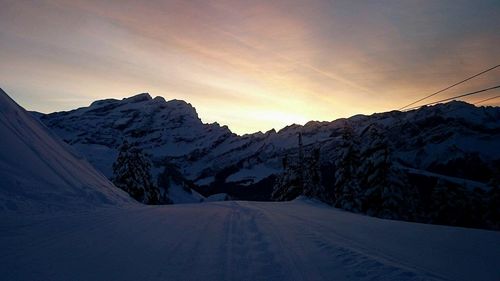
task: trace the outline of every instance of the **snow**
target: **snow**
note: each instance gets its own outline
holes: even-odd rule
[[[49,132],[47,128],[12,100],[0,88],[0,211],[29,212],[55,212],[60,210],[81,209],[93,208],[108,205],[115,205],[132,204],[133,200],[124,192],[113,186],[107,179],[67,145]]]
[[[470,189],[473,190],[477,188],[481,189],[485,191],[489,190],[489,188],[486,184],[479,182],[471,180],[466,180],[466,179],[448,176],[443,175],[430,172],[422,170],[415,169],[402,166],[402,168],[408,171],[413,174],[417,174],[438,178],[443,179],[450,182],[457,184],[461,184],[461,185]]]
[[[113,173],[112,165],[117,158],[119,152],[106,146],[98,144],[91,144],[83,145],[78,143],[73,146],[76,150],[80,152],[90,164],[103,174],[109,179],[112,177]]]
[[[413,169],[432,171],[434,166],[447,166],[449,161],[476,154],[487,165],[492,167],[500,157],[500,151],[497,144],[500,140],[500,107],[479,107],[459,102],[451,102],[406,112],[393,111],[366,116],[360,115],[328,122],[310,121],[303,126],[290,125],[277,132],[271,131],[240,136],[233,134],[227,127],[216,124],[203,124],[194,107],[185,101],[175,100],[167,101],[160,97],[153,98],[145,93],[137,96],[121,100],[107,100],[94,102],[91,106],[70,111],[50,114],[40,117],[42,121],[63,139],[67,141],[100,171],[110,178],[117,147],[126,139],[136,143],[152,156],[156,167],[153,173],[155,179],[162,170],[165,159],[178,166],[184,178],[195,182],[198,186],[211,184],[222,171],[227,181],[239,186],[254,186],[263,178],[281,171],[281,161],[285,155],[292,157],[297,154],[297,134],[302,133],[305,149],[317,147],[321,149],[322,163],[334,162],[338,155],[339,135],[346,122],[361,138],[361,146],[367,145],[367,139],[360,135],[365,129],[374,125],[381,127],[394,150],[394,159],[400,160]],[[462,177],[457,173],[454,177]]]
[[[280,169],[272,168],[265,164],[261,163],[256,165],[249,168],[242,169],[235,173],[230,175],[225,181],[229,182],[248,181],[254,183],[259,181],[266,177],[280,172]]]
[[[193,190],[187,191],[181,186],[172,182],[171,185],[168,190],[168,198],[175,204],[191,203],[195,203],[203,201],[205,197]]]
[[[500,280],[500,232],[402,222],[374,218],[341,211],[314,201],[301,199],[285,203],[231,201],[211,203],[140,207],[117,207],[76,214],[45,217],[21,216],[0,216],[0,274],[3,280],[222,280],[456,280]]]
[[[121,280],[403,280],[500,280],[500,232],[385,220],[341,211],[319,202],[302,197],[290,202],[259,202],[231,201],[161,206],[146,206],[135,203],[128,195],[115,187],[72,149],[54,136],[40,123],[0,90],[0,275],[2,280]],[[204,198],[195,192],[188,193],[180,185],[172,184],[168,193],[175,202],[197,202]],[[109,152],[105,147],[95,144],[89,155],[98,156]],[[210,201],[223,199],[227,194],[220,194],[207,198]],[[128,101],[150,100],[149,95],[142,95]],[[113,103],[107,102],[98,105],[105,106]]]
[[[208,177],[200,179],[195,182],[196,184],[201,186],[202,185],[207,185],[213,182],[216,179],[212,176],[210,177]]]
[[[113,127],[117,128],[125,126],[134,119],[131,117],[124,117],[126,118],[121,118],[115,121],[113,125]]]
[[[211,202],[224,201],[228,201],[230,198],[228,194],[224,193],[216,193],[218,194],[214,194],[205,198],[204,202]]]

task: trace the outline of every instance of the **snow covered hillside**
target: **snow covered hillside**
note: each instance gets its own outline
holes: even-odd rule
[[[211,203],[105,209],[83,214],[37,219],[30,217],[0,217],[0,275],[3,280],[107,280],[338,280],[444,280],[483,281],[500,280],[500,232],[410,223],[379,219],[345,212],[313,201],[301,199],[289,202],[254,202],[232,201]]]
[[[232,201],[162,206],[148,206],[134,203],[127,194],[117,188],[63,142],[49,132],[44,126],[1,91],[0,98],[0,268],[1,279],[10,281],[33,280],[242,280],[414,280],[500,280],[500,232],[386,220],[346,212],[304,197],[288,202],[260,202]],[[158,172],[160,181],[168,181],[170,195],[177,200],[199,202],[202,197],[188,190],[196,184],[185,177],[169,157],[163,172]],[[268,173],[268,166],[252,162],[237,172],[227,173],[234,178],[238,174],[251,177],[254,168],[264,174]],[[225,200],[232,196],[220,193],[205,200]],[[238,142],[248,141],[249,136],[229,135]],[[186,156],[176,158],[180,166]],[[168,135],[176,131],[164,130]],[[201,128],[215,126],[202,124]],[[101,137],[96,130],[96,139]]]
[[[4,91],[0,89],[0,211],[25,212],[31,212],[38,213],[46,211],[85,209],[101,206],[132,204],[132,199],[124,192],[115,187],[99,172],[69,147],[41,123],[12,100]]]
[[[89,161],[110,179],[112,175],[111,167],[117,156],[118,147],[125,141],[134,143],[153,157],[153,178],[157,180],[161,194],[166,194],[175,203],[198,202],[213,194],[224,193],[235,199],[251,200],[292,199],[301,194],[313,196],[344,209],[382,217],[422,222],[485,228],[500,228],[495,201],[500,190],[493,187],[499,182],[500,168],[500,107],[478,107],[462,102],[452,102],[405,112],[394,111],[367,116],[359,115],[330,122],[309,122],[303,126],[291,125],[281,130],[239,136],[230,132],[229,128],[216,124],[203,124],[191,104],[177,100],[166,101],[160,97],[153,98],[148,94],[142,94],[121,100],[108,99],[94,102],[89,106],[70,111],[36,116],[63,139],[86,157]],[[302,186],[290,191],[297,171],[285,171],[283,164],[288,163],[288,169],[299,157],[297,135],[302,134],[303,151],[306,158],[315,153],[319,156],[313,169],[307,174],[316,178],[316,183],[306,188]],[[342,159],[351,144],[355,144],[360,163],[353,163],[352,179],[345,172],[347,162]],[[351,128],[350,139],[345,139],[346,128]],[[392,175],[384,180],[386,171]]]
[[[86,157],[89,161],[109,178],[112,174],[111,168],[119,146],[125,140],[137,143],[154,157],[155,176],[160,175],[166,166],[175,166],[186,181],[183,185],[193,187],[207,196],[216,193],[226,192],[235,198],[269,200],[275,175],[281,171],[282,157],[297,154],[297,134],[301,131],[305,148],[320,147],[322,163],[332,163],[339,157],[338,148],[343,128],[348,124],[361,136],[368,126],[379,125],[395,149],[395,157],[408,168],[485,183],[489,180],[500,162],[500,150],[497,145],[500,141],[500,108],[490,107],[478,107],[462,102],[452,102],[407,112],[389,112],[367,116],[359,115],[330,122],[310,122],[303,126],[291,125],[279,131],[271,131],[240,136],[232,133],[227,127],[216,124],[203,124],[192,106],[185,102],[177,100],[166,101],[160,97],[153,98],[148,94],[142,94],[121,100],[108,99],[94,102],[89,106],[66,112],[61,112],[40,116],[41,120],[58,135]],[[470,165],[472,159],[478,165]]]

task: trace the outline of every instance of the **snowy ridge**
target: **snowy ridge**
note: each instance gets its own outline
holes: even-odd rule
[[[342,129],[347,124],[354,128],[356,134],[361,135],[369,126],[378,125],[396,150],[395,158],[409,168],[486,183],[489,176],[467,168],[466,164],[473,158],[489,169],[490,174],[495,173],[494,167],[500,162],[500,151],[496,145],[500,140],[500,109],[493,107],[478,107],[462,102],[451,102],[407,112],[396,111],[376,114],[369,116],[359,115],[330,122],[309,122],[303,126],[290,125],[277,132],[273,130],[240,136],[234,134],[226,127],[215,124],[203,124],[192,106],[186,102],[177,100],[166,101],[161,97],[151,98],[150,94],[142,94],[121,100],[109,99],[95,102],[90,106],[67,112],[54,113],[40,117],[44,123],[86,157],[89,161],[109,178],[112,164],[116,158],[117,148],[124,139],[135,142],[154,157],[153,161],[156,167],[154,176],[160,175],[165,164],[175,164],[181,173],[195,188],[206,196],[222,192],[237,198],[250,199],[240,191],[247,187],[262,191],[256,198],[263,200],[269,199],[272,177],[281,171],[281,161],[284,156],[297,154],[297,134],[302,133],[305,148],[320,147],[322,163],[334,162],[339,156],[338,147]]]
[[[13,101],[4,91],[0,89],[0,153],[0,210],[7,211],[35,212],[65,210],[79,210],[104,206],[130,204],[134,201],[127,194],[115,187],[104,176],[88,163],[70,147],[55,136],[42,124]]]

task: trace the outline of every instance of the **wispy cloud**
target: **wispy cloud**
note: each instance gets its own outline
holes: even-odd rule
[[[4,87],[20,99],[20,103],[36,110],[51,111],[82,106],[97,98],[122,97],[145,91],[171,98],[185,99],[196,107],[202,119],[208,122],[219,121],[239,133],[280,128],[292,122],[304,123],[308,120],[329,120],[354,114],[390,110],[499,62],[500,29],[500,6],[497,1],[379,1],[367,2],[314,0],[310,1],[128,1],[56,0],[22,1],[3,1],[0,13],[0,75]],[[463,91],[497,82],[500,73],[496,71],[455,91]]]

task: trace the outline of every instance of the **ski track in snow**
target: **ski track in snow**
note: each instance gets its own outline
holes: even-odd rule
[[[301,200],[287,203],[266,203],[235,201],[170,206],[111,208],[85,213],[47,217],[16,216],[0,214],[0,275],[3,280],[413,280],[472,280],[500,280],[499,255],[494,250],[500,243],[500,236],[498,232],[406,223],[376,219],[344,212],[313,202]],[[425,228],[427,235],[417,244],[400,242],[420,228]],[[453,260],[457,254],[468,256],[469,267],[460,267],[460,259],[455,267],[450,267],[445,258]],[[350,234],[364,230],[373,233],[373,243],[369,243],[360,236]],[[390,224],[393,237],[388,237],[382,242],[377,235]],[[448,235],[444,246],[433,248],[442,235]],[[476,256],[476,251],[461,244],[468,239],[482,256]],[[432,257],[422,253],[435,253]]]
[[[295,253],[295,257],[302,259],[296,264],[309,263],[314,265],[306,275],[308,277],[303,280],[332,280],[333,277],[336,280],[442,280],[434,277],[429,274],[423,274],[379,257],[374,257],[350,248],[357,244],[356,243],[321,225],[294,215],[285,215],[277,213],[282,216],[278,221],[289,222],[291,217],[294,223],[283,228],[280,232],[293,232],[295,237],[299,237],[298,241],[303,241],[297,245],[299,248]],[[286,241],[292,245],[294,241]],[[350,247],[344,245],[350,245]]]

